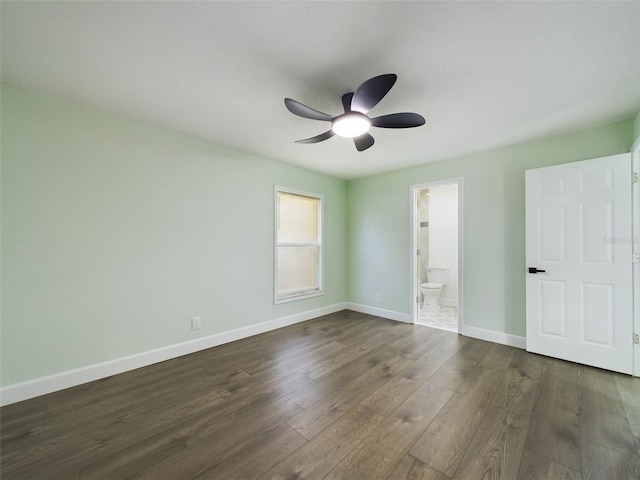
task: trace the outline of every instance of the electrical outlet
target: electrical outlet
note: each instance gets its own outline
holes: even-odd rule
[[[191,317],[191,330],[199,330],[201,327],[201,317],[199,316],[193,316],[195,317]]]
[[[376,302],[379,303],[382,301],[382,297],[381,293],[376,293]]]

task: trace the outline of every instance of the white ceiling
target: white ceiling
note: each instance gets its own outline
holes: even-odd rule
[[[4,82],[62,96],[73,101],[104,109],[122,116],[342,178],[354,178],[517,143],[536,138],[630,118],[640,109],[640,1],[614,2],[327,2],[292,1],[230,2],[209,1],[120,2],[1,2],[1,74]],[[338,137],[311,146],[293,143],[326,131],[330,124],[294,116],[284,108],[283,97],[291,97],[316,109],[332,114],[342,113],[340,97],[371,76],[396,72],[399,80],[387,96],[371,111],[371,116],[407,111],[420,113],[428,120],[424,127],[403,130],[371,129],[377,143],[364,153],[356,152],[351,140]]]

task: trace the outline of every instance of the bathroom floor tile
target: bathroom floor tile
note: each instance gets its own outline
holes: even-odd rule
[[[457,307],[441,306],[439,312],[433,312],[427,311],[421,308],[419,313],[418,324],[419,324],[442,329],[454,332],[458,332],[458,311]]]

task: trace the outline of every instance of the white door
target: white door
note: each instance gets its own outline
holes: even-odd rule
[[[527,351],[610,370],[632,374],[633,363],[632,210],[631,154],[624,154],[526,171],[526,297]]]

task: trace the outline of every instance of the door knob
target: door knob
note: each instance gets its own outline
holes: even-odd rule
[[[532,274],[543,273],[547,270],[537,269],[537,267],[529,267],[528,269],[528,273]]]

